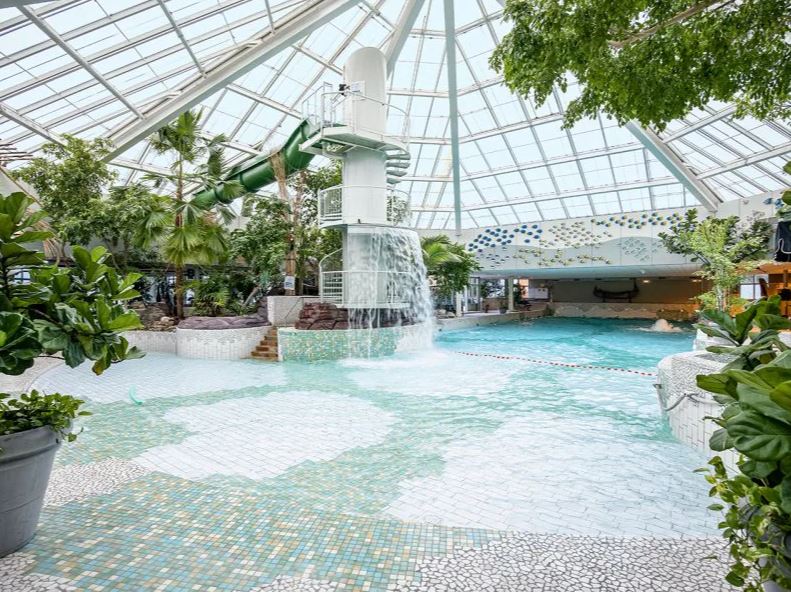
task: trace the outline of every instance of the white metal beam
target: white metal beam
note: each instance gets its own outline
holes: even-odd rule
[[[395,67],[397,60],[423,6],[425,0],[407,0],[402,9],[386,49],[385,53],[387,61],[387,69],[388,75],[392,73]]]
[[[0,0],[0,8],[20,7],[24,5],[42,3],[47,0]]]
[[[476,204],[463,207],[463,211],[467,212],[537,202],[552,201],[569,197],[584,196],[638,189],[674,185],[678,181],[665,179],[645,182],[627,183],[618,185],[595,188],[588,190],[576,190],[554,194],[540,195],[535,197],[527,196],[483,204]],[[452,212],[454,207],[440,207],[414,206],[410,208],[414,211]]]
[[[175,96],[166,100],[146,113],[142,119],[120,127],[111,137],[115,147],[109,158],[117,156],[180,113],[188,110],[204,99],[275,55],[298,40],[334,18],[358,2],[358,0],[312,0],[306,7],[293,11],[282,19],[282,24],[273,32],[268,28],[264,34],[241,47],[226,59],[212,65],[203,78],[189,82],[179,90]]]
[[[0,102],[0,115],[41,136],[48,140],[61,145],[65,145],[65,140],[55,133],[47,129],[26,116],[21,114],[14,109]]]
[[[678,155],[651,130],[643,127],[634,121],[629,121],[625,126],[646,149],[689,191],[690,191],[707,210],[715,212],[722,201],[703,181],[694,174]]]
[[[709,178],[719,174],[726,173],[742,167],[759,163],[769,159],[786,155],[791,153],[791,142],[780,145],[772,150],[756,154],[749,157],[730,162],[721,167],[703,172],[700,176],[702,178]]]
[[[459,135],[459,120],[457,96],[457,83],[455,33],[455,23],[454,0],[444,0],[444,13],[446,48],[446,59],[448,82],[449,116],[451,136],[452,181],[454,208],[455,233],[458,237],[462,232],[461,222],[461,193]]]
[[[26,7],[21,6],[17,9],[23,14],[64,51],[68,55],[96,80],[100,83],[123,104],[140,118],[141,114],[138,110],[127,98],[86,60],[66,42],[62,39],[58,33],[43,20],[39,18],[36,14]]]
[[[159,5],[179,39],[195,65],[200,72],[204,75],[204,70],[202,65],[193,51],[191,46],[185,37],[182,30],[177,23],[171,12],[166,5],[164,0],[157,0]]]

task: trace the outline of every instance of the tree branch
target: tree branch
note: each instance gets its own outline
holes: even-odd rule
[[[714,6],[714,10],[718,10],[736,1],[734,0],[708,0],[693,5],[685,10],[678,13],[669,19],[647,28],[639,31],[627,38],[622,40],[610,40],[606,43],[612,48],[618,50],[650,37],[667,25],[681,23],[688,19],[701,13]]]

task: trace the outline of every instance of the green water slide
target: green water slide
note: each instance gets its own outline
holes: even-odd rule
[[[278,153],[282,156],[287,176],[297,171],[307,168],[314,155],[299,150],[299,146],[304,142],[309,139],[314,131],[308,120],[303,120],[291,134],[280,149],[270,154],[255,156],[233,167],[225,177],[225,181],[238,181],[248,191],[256,191],[276,180],[271,158]],[[192,202],[199,207],[209,208],[218,203],[228,203],[235,198],[228,199],[223,193],[222,183],[214,187],[205,189],[195,194]]]

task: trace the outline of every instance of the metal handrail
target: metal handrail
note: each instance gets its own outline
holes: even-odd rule
[[[348,185],[343,184],[320,190],[318,196],[318,216],[320,224],[342,220],[344,215],[343,189],[362,189],[385,190],[387,198],[386,220],[392,224],[397,225],[407,219],[411,213],[410,206],[410,196],[407,192],[388,186]]]
[[[400,113],[404,120],[400,134],[389,134],[386,125],[385,134],[396,138],[405,144],[409,143],[410,118],[407,111],[389,103],[358,92],[331,90],[325,90],[329,85],[325,84],[303,101],[303,117],[311,120],[321,132],[328,126],[343,125],[348,125],[346,118],[337,116],[338,108],[344,105],[346,99],[351,98],[361,99],[374,102],[385,107],[388,111],[385,118],[389,119],[389,109]],[[317,96],[320,103],[319,109],[321,113],[315,113],[311,103],[316,101]]]
[[[389,276],[384,290],[377,289],[373,298],[367,302],[353,302],[356,306],[396,305],[409,303],[408,290],[391,291],[387,288],[397,285],[402,286],[408,286],[409,282],[390,283],[390,276],[394,279],[413,276],[412,272],[372,270],[349,270],[345,271],[320,271],[320,297],[322,302],[330,302],[338,305],[347,304],[346,278],[357,275],[363,276],[367,279],[375,275],[372,285],[379,287],[378,276],[383,275]]]

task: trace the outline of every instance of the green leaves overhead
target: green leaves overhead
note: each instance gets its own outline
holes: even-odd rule
[[[555,84],[565,91],[574,79],[580,83],[579,93],[564,110],[566,127],[585,117],[595,118],[601,110],[622,124],[632,119],[662,131],[668,123],[713,100],[737,104],[737,115],[750,114],[759,119],[788,117],[791,112],[791,62],[787,38],[789,15],[788,0],[744,0],[739,2],[636,0],[613,2],[609,0],[507,0],[504,16],[514,24],[490,57],[491,67],[503,75],[508,88],[541,104],[551,96]]]

